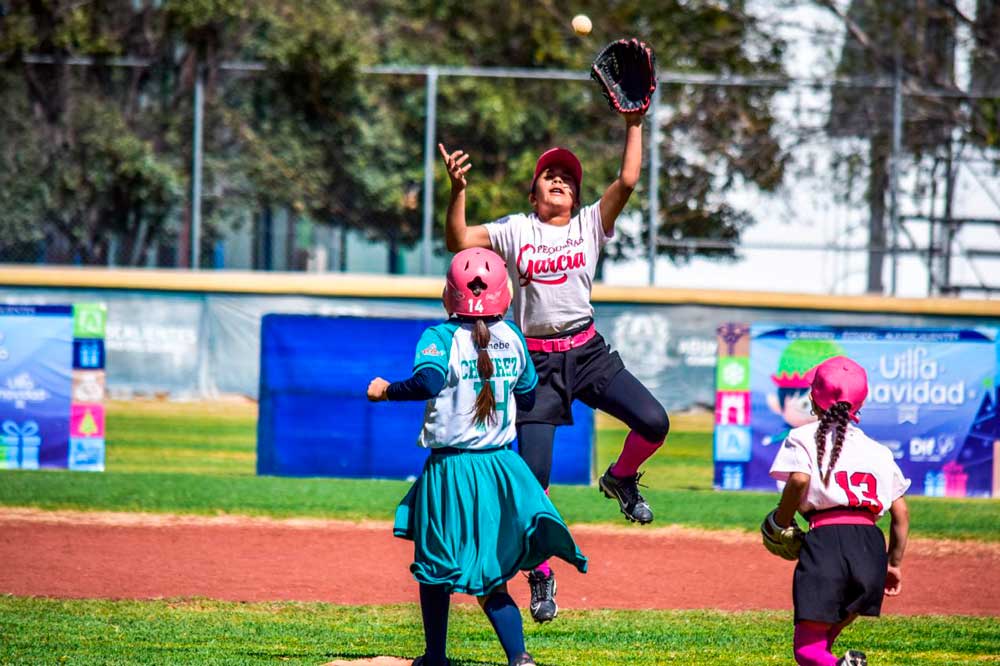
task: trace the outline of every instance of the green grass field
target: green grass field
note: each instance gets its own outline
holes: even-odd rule
[[[280,517],[311,517],[390,520],[396,504],[409,485],[402,481],[264,477],[255,476],[255,406],[247,403],[197,403],[111,402],[107,418],[108,444],[106,473],[93,474],[53,471],[5,471],[0,484],[0,505],[63,509],[214,514],[219,512]],[[720,492],[712,489],[711,434],[708,418],[678,416],[664,451],[650,459],[643,482],[649,486],[644,493],[656,512],[656,525],[678,524],[711,529],[755,529],[763,515],[776,504],[777,494]],[[914,536],[1000,541],[1000,506],[996,501],[912,497],[910,501]],[[604,523],[627,526],[614,504],[604,498],[595,487],[554,486],[551,496],[569,523]],[[598,430],[597,469],[603,470],[619,451],[625,431],[611,427]]]
[[[248,404],[134,403],[111,403],[108,413],[108,472],[96,474],[49,471],[4,472],[0,477],[0,505],[59,509],[312,517],[389,520],[408,483],[395,481],[255,477],[255,407]],[[0,597],[0,665],[73,664],[233,664],[321,664],[336,658],[359,658],[378,655],[416,656],[423,646],[419,613],[414,605],[357,607],[299,603],[248,604],[198,600],[112,601]],[[745,664],[792,664],[790,612],[729,613],[698,611],[566,611],[555,623],[540,627],[526,620],[528,646],[542,665],[644,665],[735,666]],[[666,451],[647,464],[647,495],[657,513],[657,523],[755,530],[761,516],[776,502],[776,494],[718,492],[711,489],[711,435],[706,419],[677,417]],[[837,646],[863,648],[877,666],[1000,664],[1000,626],[995,618],[947,617],[888,617],[875,621],[863,620],[847,630]],[[1000,505],[989,500],[911,499],[914,536],[1000,541]],[[487,622],[475,607],[454,606],[449,637],[454,666],[498,663],[501,650]],[[592,487],[554,486],[552,496],[569,523],[605,523],[626,526],[616,508]],[[599,430],[597,465],[602,470],[616,454],[625,431],[612,427]]]
[[[311,603],[242,604],[204,600],[122,601],[72,601],[0,597],[0,664],[62,664],[81,665],[142,664],[148,666],[174,664],[246,665],[267,664],[316,665],[335,659],[350,659],[384,655],[415,657],[422,651],[422,630],[416,606],[349,607]],[[614,611],[564,611],[553,624],[527,627],[528,646],[541,666],[676,666],[791,665],[791,625],[787,612],[728,613],[705,611]],[[862,620],[846,630],[840,642],[845,646],[866,650],[873,666],[950,666],[998,663],[1000,636],[994,618],[887,617],[876,620]],[[478,608],[459,604],[451,609],[449,644],[453,666],[498,665],[499,644]]]

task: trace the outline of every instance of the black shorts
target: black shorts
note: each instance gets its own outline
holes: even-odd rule
[[[795,622],[812,621],[835,624],[854,614],[878,616],[881,610],[888,565],[885,539],[881,530],[875,525],[848,525],[824,525],[807,532],[794,574],[793,591]]]
[[[517,412],[517,423],[544,423],[554,425],[573,425],[571,408],[573,400],[578,399],[592,407],[595,399],[601,395],[615,375],[625,368],[618,352],[613,352],[600,334],[596,334],[583,345],[565,352],[530,352],[538,377],[535,406],[529,412]],[[584,327],[552,337],[564,337],[578,333],[588,328]]]

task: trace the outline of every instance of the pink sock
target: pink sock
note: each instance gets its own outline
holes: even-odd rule
[[[817,622],[802,621],[796,624],[794,632],[794,654],[796,663],[800,666],[836,666],[837,658],[826,648],[831,625]]]
[[[640,465],[653,455],[662,444],[663,440],[656,442],[649,442],[634,431],[630,431],[625,439],[622,451],[617,461],[611,468],[611,474],[616,477],[623,478],[636,474]]]

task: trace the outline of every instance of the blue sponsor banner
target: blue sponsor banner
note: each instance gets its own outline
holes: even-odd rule
[[[416,445],[425,409],[425,401],[373,403],[366,399],[367,384],[377,375],[392,381],[410,377],[417,342],[424,330],[441,320],[270,314],[262,318],[257,459],[257,474],[292,476],[370,477],[408,479],[420,474],[429,451]],[[559,453],[554,462],[552,481],[558,483],[590,483],[593,464],[593,412],[580,402],[574,406],[575,427],[558,429],[555,445]]]
[[[71,380],[73,361],[73,315],[71,306],[0,306],[0,469],[34,469],[46,467],[67,467],[70,423]]]
[[[965,329],[900,329],[845,327],[793,327],[755,323],[750,332],[750,459],[740,460],[743,451],[728,432],[733,426],[716,426],[715,481],[717,488],[775,490],[775,482],[767,475],[776,451],[788,430],[813,421],[804,373],[826,358],[840,354],[851,357],[868,371],[869,396],[861,411],[861,427],[870,436],[891,449],[904,474],[913,481],[910,493],[939,496],[984,497],[997,494],[994,463],[1000,437],[997,330],[989,328]]]

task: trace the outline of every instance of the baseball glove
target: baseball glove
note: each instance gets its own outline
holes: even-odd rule
[[[633,38],[619,40],[606,45],[596,58],[591,67],[591,76],[599,85],[612,111],[623,113],[636,113],[643,114],[647,111],[652,94],[656,87],[655,64],[655,56],[651,48],[645,43]]]
[[[780,527],[774,520],[776,509],[767,515],[761,525],[761,532],[763,540],[763,544],[768,551],[784,559],[793,561],[798,559],[799,554],[805,535],[793,518],[791,524],[787,527]]]

